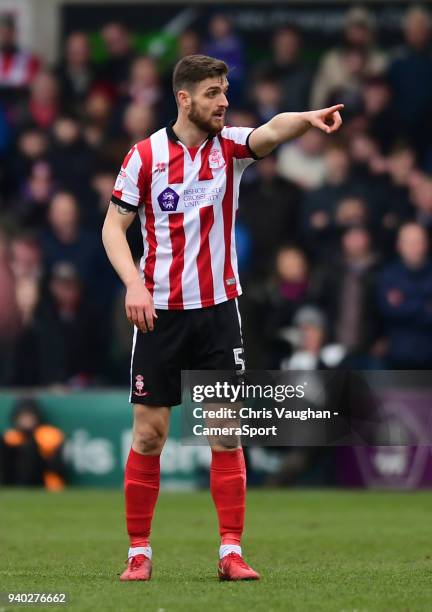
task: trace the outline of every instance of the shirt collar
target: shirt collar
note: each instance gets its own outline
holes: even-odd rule
[[[169,140],[173,142],[178,143],[180,142],[180,140],[175,132],[173,128],[174,123],[175,124],[176,120],[171,120],[166,128],[167,135]],[[212,141],[214,137],[213,135],[209,134],[206,139],[206,142]]]

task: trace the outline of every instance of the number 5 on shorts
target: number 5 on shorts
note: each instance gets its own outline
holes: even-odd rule
[[[242,375],[245,371],[245,367],[244,352],[243,346],[239,348],[233,348],[234,359],[236,366],[240,366],[241,367],[236,367],[237,373]]]

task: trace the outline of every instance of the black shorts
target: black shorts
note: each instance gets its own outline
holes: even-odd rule
[[[199,309],[181,310],[157,310],[158,319],[152,332],[142,333],[135,327],[131,363],[131,384],[130,403],[141,404],[157,406],[173,406],[181,403],[181,370],[223,370],[240,371],[244,370],[244,357],[240,315],[236,298],[214,306]]]

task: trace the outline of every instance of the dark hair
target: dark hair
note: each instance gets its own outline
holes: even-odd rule
[[[179,61],[174,68],[173,77],[173,91],[175,96],[180,89],[189,89],[194,87],[198,83],[208,78],[227,75],[228,71],[228,66],[224,61],[211,57],[198,54],[186,56]]]
[[[12,425],[14,425],[21,414],[26,413],[32,413],[37,419],[39,424],[44,422],[43,415],[39,406],[37,400],[31,397],[23,397],[17,399],[10,414],[10,420]]]

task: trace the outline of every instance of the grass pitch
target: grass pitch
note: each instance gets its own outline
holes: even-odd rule
[[[219,583],[216,578],[218,541],[215,513],[208,493],[162,493],[158,503],[153,530],[154,574],[150,583],[120,583],[118,579],[127,551],[121,492],[72,490],[59,494],[47,494],[43,492],[0,490],[0,591],[49,592],[68,592],[71,602],[65,609],[79,610],[146,611],[208,610],[229,611],[258,610],[366,612],[379,611],[426,611],[432,609],[432,493],[345,492],[327,491],[251,491],[248,496],[247,525],[243,546],[245,557],[263,576],[261,582]]]

